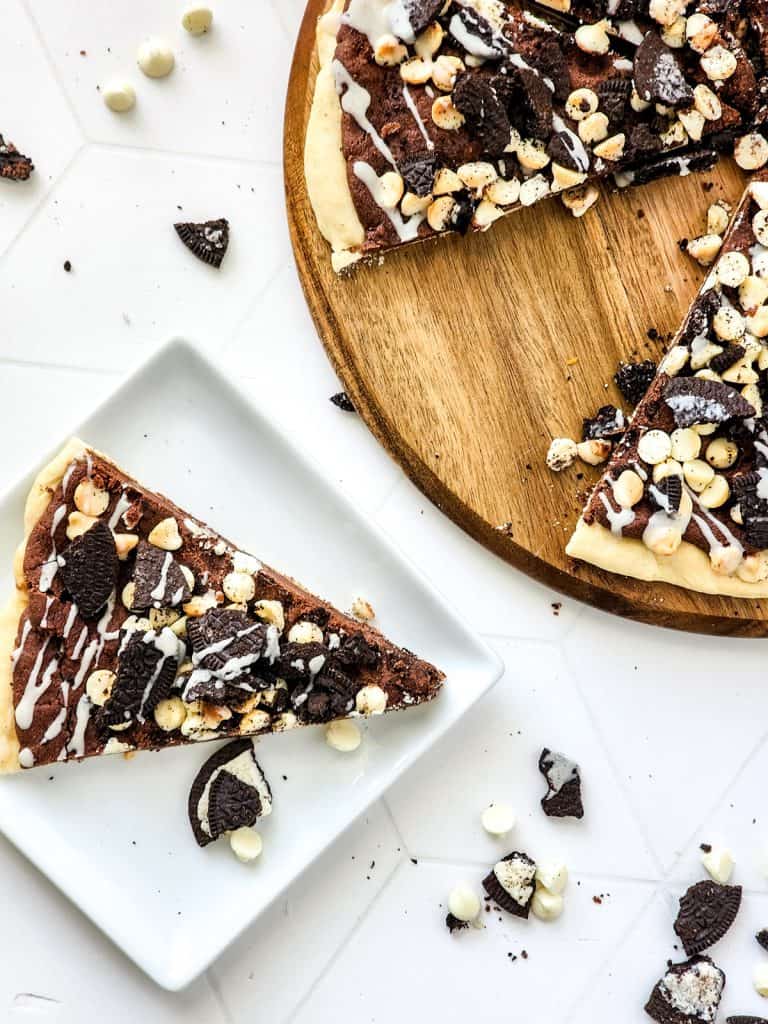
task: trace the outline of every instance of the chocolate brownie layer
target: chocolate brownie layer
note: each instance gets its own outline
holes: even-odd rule
[[[386,640],[376,629],[348,617],[238,548],[164,497],[145,488],[101,454],[75,440],[37,479],[26,508],[26,537],[16,563],[17,591],[0,621],[0,771],[136,748],[157,748],[184,742],[277,731],[352,715],[377,713],[419,704],[437,695],[443,676],[437,669]]]
[[[592,494],[566,551],[573,556],[626,575],[663,580],[706,592],[758,598],[768,594],[768,423],[763,417],[768,384],[768,209],[768,176],[761,174],[750,184],[737,210],[719,256],[640,404],[604,475]]]

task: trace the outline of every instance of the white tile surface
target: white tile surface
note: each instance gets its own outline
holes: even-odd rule
[[[4,936],[0,970],[0,1020],[80,1024],[109,1010],[110,1021],[320,1024],[417,1019],[641,1024],[643,1003],[674,947],[671,927],[678,895],[701,874],[697,844],[721,836],[737,857],[734,879],[749,888],[735,929],[713,952],[727,973],[726,1012],[766,1013],[749,980],[761,953],[751,934],[768,923],[768,883],[758,859],[768,840],[765,800],[768,706],[762,643],[681,636],[613,620],[536,585],[469,541],[412,487],[356,420],[326,402],[339,386],[315,337],[293,269],[283,210],[281,171],[282,107],[291,47],[303,10],[303,0],[229,0],[215,5],[215,31],[202,41],[186,37],[179,25],[180,4],[92,4],[43,0],[5,0],[0,41],[0,82],[6,102],[0,130],[33,157],[38,171],[28,184],[0,183],[0,426],[0,473],[6,484],[22,473],[141,358],[172,334],[189,334],[217,356],[242,385],[384,528],[473,624],[491,636],[507,662],[508,675],[464,723],[344,838],[192,990],[171,996],[154,987],[5,842],[0,840]],[[562,850],[573,871],[564,918],[553,925],[490,917],[486,930],[449,937],[442,923],[448,889],[460,877],[478,883],[499,847],[480,831],[476,818],[486,800],[504,797],[516,807],[520,823],[510,840],[538,856]],[[543,785],[534,761],[541,745],[561,745],[584,764],[587,818],[577,825],[546,820],[537,806]],[[224,216],[232,222],[232,247],[219,274],[196,262],[173,236],[173,220]],[[169,38],[180,58],[171,79],[151,83],[134,67],[136,45],[150,31]],[[134,114],[120,118],[106,111],[96,87],[118,72],[132,78],[140,100]],[[509,962],[524,947],[531,957]]]

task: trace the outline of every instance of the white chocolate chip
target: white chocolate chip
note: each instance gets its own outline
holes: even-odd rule
[[[598,465],[602,463],[606,460],[612,449],[611,443],[604,439],[591,439],[577,444],[578,457],[584,462],[590,465]]]
[[[432,83],[443,92],[450,92],[454,87],[458,74],[464,70],[464,63],[459,57],[448,55],[440,55],[435,62],[432,71]]]
[[[718,33],[717,24],[705,14],[698,12],[687,18],[685,26],[685,33],[688,44],[695,52],[702,54],[711,46]]]
[[[663,462],[671,455],[671,442],[670,435],[660,429],[652,429],[643,434],[638,443],[638,455],[645,462],[651,465]]]
[[[553,180],[552,192],[566,190],[579,186],[586,180],[586,173],[580,172],[553,162],[551,169]]]
[[[761,209],[753,218],[752,223],[752,227],[757,240],[764,245],[768,245],[768,209]]]
[[[682,370],[687,363],[689,358],[689,351],[686,345],[676,345],[671,348],[659,365],[658,371],[669,376],[674,376]]]
[[[667,46],[677,49],[682,48],[686,42],[686,21],[684,17],[680,16],[670,26],[664,26],[661,30],[661,37]]]
[[[702,853],[701,862],[707,872],[714,881],[723,885],[728,883],[733,872],[734,862],[731,852],[727,848],[714,846],[707,851]]]
[[[360,619],[363,622],[368,622],[376,618],[376,614],[370,601],[366,601],[364,597],[357,596],[352,603],[352,613],[356,619]]]
[[[768,299],[768,282],[763,278],[751,274],[747,276],[739,287],[739,302],[745,312],[752,313]]]
[[[557,860],[551,860],[538,863],[535,876],[537,884],[554,894],[562,894],[568,882],[568,869],[564,862]]]
[[[150,37],[143,41],[138,50],[137,57],[138,66],[145,75],[152,78],[159,78],[167,76],[173,70],[175,62],[174,52],[169,45],[157,37]]]
[[[626,139],[625,133],[618,133],[595,146],[593,150],[596,157],[610,161],[617,161],[623,158]]]
[[[682,541],[682,535],[680,530],[670,525],[653,531],[649,533],[647,530],[643,533],[642,540],[646,547],[658,555],[665,557],[674,554],[679,548]]]
[[[432,119],[435,125],[442,130],[451,131],[459,129],[464,123],[465,119],[461,113],[454,105],[450,95],[443,95],[436,98],[432,104],[431,113]]]
[[[438,22],[434,21],[425,28],[416,39],[414,44],[414,48],[418,56],[426,61],[430,61],[437,52],[442,44],[445,33],[442,27]]]
[[[706,508],[719,508],[730,498],[730,488],[727,480],[723,475],[716,474],[709,485],[699,494],[699,503]]]
[[[172,516],[160,521],[150,532],[147,539],[150,544],[163,550],[170,551],[174,551],[180,549],[183,543],[176,520]]]
[[[708,463],[716,469],[722,469],[729,468],[734,465],[738,458],[738,446],[730,439],[723,437],[719,437],[712,441],[708,446],[706,450],[705,457]]]
[[[361,733],[355,723],[344,719],[329,722],[325,730],[325,736],[327,744],[339,752],[352,752],[360,746],[361,740]]]
[[[252,600],[255,595],[255,582],[253,576],[248,573],[240,571],[234,571],[227,574],[224,578],[222,588],[225,595],[228,600],[239,604],[243,604]]]
[[[652,104],[648,101],[642,99],[633,86],[630,98],[630,105],[634,112],[640,113],[648,109]]]
[[[709,553],[709,557],[712,570],[716,575],[725,576],[732,576],[744,558],[741,546],[729,545],[720,547],[718,546],[712,548]]]
[[[752,198],[756,203],[760,209],[768,209],[768,181],[752,180],[748,186],[749,192]]]
[[[400,74],[403,81],[410,85],[422,85],[430,80],[433,66],[431,60],[425,60],[417,56],[409,59],[400,65]]]
[[[768,552],[762,551],[756,554],[746,556],[737,569],[737,576],[745,582],[750,583],[761,582],[768,578]],[[738,506],[731,510],[733,519],[733,512]]]
[[[135,584],[133,581],[129,581],[123,588],[121,595],[121,599],[124,606],[129,610],[133,610],[133,603],[135,592]]]
[[[358,713],[367,716],[382,714],[386,709],[388,699],[386,691],[381,687],[375,684],[370,684],[361,688],[356,695],[355,702],[355,706]]]
[[[546,178],[541,174],[537,174],[526,180],[521,186],[519,199],[521,204],[526,207],[534,204],[550,193],[550,185]]]
[[[701,459],[696,458],[691,460],[687,460],[683,465],[683,474],[685,481],[691,489],[697,493],[704,491],[710,484],[714,478],[715,474],[713,467]]]
[[[77,511],[73,511],[68,515],[67,524],[66,535],[69,540],[73,540],[87,532],[98,520],[91,516],[85,515],[81,512]]]
[[[482,199],[478,204],[472,217],[472,223],[482,231],[486,231],[495,221],[504,216],[504,211],[500,209],[487,199]]]
[[[671,444],[671,454],[674,459],[683,463],[697,458],[701,449],[701,438],[697,433],[689,428],[678,428],[672,432],[670,436]]]
[[[563,897],[559,894],[551,892],[547,889],[542,887],[537,887],[531,903],[531,910],[535,916],[541,920],[548,921],[554,920],[562,914],[564,904]]]
[[[458,920],[464,922],[472,922],[479,916],[481,904],[479,899],[473,889],[465,882],[454,887],[449,894],[448,903],[448,911]]]
[[[655,483],[659,483],[662,480],[673,475],[682,477],[682,464],[674,458],[669,458],[653,467],[652,478]]]
[[[764,961],[756,965],[753,972],[753,984],[756,992],[763,997],[768,997],[768,961]]]
[[[623,508],[631,508],[642,498],[644,491],[643,481],[639,475],[632,470],[624,470],[613,484],[613,495],[617,503]]]
[[[464,164],[458,167],[456,173],[463,184],[477,196],[482,195],[483,190],[490,184],[497,179],[498,175],[494,166],[487,162],[478,161]]]
[[[728,225],[730,211],[730,207],[722,201],[718,201],[709,206],[707,213],[707,231],[711,234],[723,235]]]
[[[153,608],[149,609],[148,616],[149,622],[152,629],[158,630],[167,626],[169,627],[175,623],[181,617],[179,612],[175,609],[171,608]]]
[[[571,438],[554,438],[550,444],[546,458],[546,463],[549,468],[555,472],[559,472],[569,467],[577,457],[578,449],[576,444]]]
[[[288,632],[288,641],[292,643],[323,643],[323,632],[317,624],[306,620],[302,620],[295,623]]]
[[[216,607],[220,603],[213,590],[208,590],[204,595],[195,595],[186,603],[182,607],[185,614],[190,617],[199,617],[212,608]]]
[[[427,221],[429,225],[434,231],[439,232],[443,231],[450,227],[454,211],[456,207],[455,200],[449,195],[443,195],[435,199],[428,208],[427,213]]]
[[[256,708],[244,713],[239,723],[238,730],[241,735],[250,735],[265,731],[271,725],[271,715],[267,712],[261,709]]]
[[[599,143],[608,137],[609,121],[606,115],[600,111],[591,114],[578,123],[578,132],[579,136],[584,143],[591,144]]]
[[[255,615],[260,619],[276,627],[282,633],[285,624],[283,604],[276,600],[260,600],[254,604],[253,609]]]
[[[192,35],[197,36],[203,35],[211,29],[213,18],[213,13],[210,7],[204,5],[192,4],[185,9],[182,15],[181,22],[184,29]]]
[[[748,259],[743,253],[736,251],[729,251],[722,255],[716,267],[716,275],[721,284],[730,287],[739,287],[748,277],[750,270],[750,264]]]
[[[516,817],[511,807],[503,803],[492,803],[481,813],[481,823],[486,832],[495,837],[503,837],[513,829],[516,823]]]
[[[463,182],[456,172],[448,168],[440,168],[435,176],[433,188],[433,194],[437,197],[447,195],[461,191],[464,186]]]
[[[700,112],[707,121],[716,121],[720,119],[722,115],[722,105],[717,95],[706,84],[699,84],[694,89],[694,106],[696,110]]]
[[[550,158],[546,151],[546,148],[541,141],[533,139],[523,139],[517,147],[516,152],[520,165],[527,170],[541,170],[549,164]]]
[[[754,170],[764,167],[768,160],[768,141],[760,134],[755,132],[746,135],[738,139],[734,146],[734,158],[739,167],[745,170]]]
[[[136,96],[133,86],[126,80],[114,78],[107,82],[102,91],[102,96],[105,104],[112,112],[121,113],[129,111],[135,106]]]
[[[679,119],[684,128],[687,135],[692,141],[700,141],[703,135],[706,121],[703,115],[697,109],[693,108],[688,110],[682,110],[678,112]]]
[[[580,121],[597,111],[599,104],[599,99],[596,93],[592,90],[588,88],[579,88],[570,93],[566,102],[565,110],[568,117],[575,121]]]
[[[432,196],[428,195],[424,197],[420,197],[413,193],[407,192],[404,196],[400,204],[401,210],[404,216],[409,217],[419,214],[424,214],[432,201]]]
[[[243,826],[229,833],[229,842],[232,851],[241,863],[248,863],[257,859],[262,854],[263,844],[260,834],[252,828]]]
[[[650,0],[649,7],[649,14],[657,23],[663,26],[668,26],[674,23],[685,11],[685,0]]]
[[[387,33],[378,38],[374,45],[374,59],[379,66],[384,66],[393,67],[402,63],[408,57],[408,50],[394,35]]]
[[[745,318],[732,306],[721,306],[717,311],[712,320],[712,327],[719,338],[729,341],[736,341],[744,335],[746,328]]]
[[[566,208],[570,210],[573,216],[579,218],[585,214],[599,199],[599,191],[594,185],[586,185],[561,194],[561,201]]]
[[[181,728],[187,716],[187,707],[181,698],[175,696],[159,701],[152,714],[156,724],[163,732],[171,732]]]
[[[508,180],[502,179],[498,179],[486,187],[484,194],[485,198],[497,206],[509,206],[514,204],[518,201],[520,192],[520,181],[516,177]]]
[[[610,39],[606,30],[608,23],[604,20],[590,25],[582,25],[576,31],[574,37],[577,47],[586,53],[596,55],[603,55],[607,53],[610,47]]]
[[[768,306],[760,306],[754,313],[747,317],[746,322],[746,326],[751,334],[756,337],[761,338],[768,336]]]
[[[93,704],[100,707],[105,705],[111,694],[116,678],[116,674],[110,670],[100,669],[91,673],[86,682],[86,691],[87,695]]]
[[[719,44],[710,48],[700,59],[700,65],[705,74],[710,81],[725,81],[733,75],[737,67],[737,60],[734,54]]]
[[[707,436],[716,432],[717,425],[712,423],[698,423],[700,424],[695,424],[690,428],[692,429],[702,436]]]
[[[92,479],[85,477],[78,484],[74,493],[74,503],[77,509],[85,515],[95,517],[102,515],[106,510],[109,504],[109,492],[95,485]]]

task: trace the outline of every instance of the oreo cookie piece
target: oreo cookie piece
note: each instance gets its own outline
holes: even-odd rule
[[[668,515],[673,516],[679,511],[681,503],[683,490],[682,478],[678,475],[672,473],[656,483],[649,483],[648,493],[655,506],[665,511]]]
[[[401,0],[401,5],[405,12],[413,36],[420,34],[438,15],[444,5],[444,0]],[[411,39],[403,39],[407,42],[411,42]],[[395,30],[400,26],[395,25]]]
[[[541,800],[541,806],[547,816],[583,818],[584,812],[581,791],[581,780],[578,765],[560,753],[543,748],[538,764],[539,770],[546,778],[548,790]]]
[[[599,108],[608,118],[611,123],[617,126],[624,125],[632,89],[630,79],[611,78],[599,83],[596,90],[599,100]]]
[[[18,152],[14,144],[5,140],[0,133],[0,178],[18,181],[28,179],[33,171],[34,166],[30,158]]]
[[[709,366],[716,374],[721,375],[742,357],[745,353],[745,347],[739,344],[729,344],[722,352],[715,356],[710,361]]]
[[[649,31],[639,45],[635,53],[633,65],[633,74],[635,87],[642,100],[675,108],[691,105],[694,99],[693,90],[686,80],[680,63],[673,49],[667,46],[656,31]]]
[[[227,678],[234,678],[259,659],[267,644],[269,628],[262,623],[249,619],[244,613],[235,609],[214,608],[199,617],[189,619],[187,625],[187,636],[192,646],[192,661],[195,666]]]
[[[593,418],[583,419],[582,432],[582,440],[603,439],[609,439],[613,440],[621,436],[626,428],[626,418],[623,411],[612,405],[606,405],[599,408]]]
[[[354,634],[343,639],[338,647],[333,653],[333,662],[348,670],[352,670],[364,667],[369,668],[374,668],[378,665],[380,658],[380,653],[377,647],[372,644],[361,634]]]
[[[330,399],[331,403],[343,411],[348,412],[355,413],[356,409],[348,395],[344,390],[331,396]]]
[[[714,964],[710,957],[697,956],[678,964],[669,964],[667,971],[655,986],[645,1006],[646,1013],[659,1024],[692,1024],[699,1021],[709,1024],[715,1020],[726,981],[724,972]]]
[[[160,630],[138,631],[128,634],[118,657],[117,675],[109,697],[103,707],[101,718],[103,724],[113,729],[121,729],[146,720],[152,713],[159,702],[169,696],[174,683],[178,666],[184,652],[184,644],[169,628],[165,627]]]
[[[730,1016],[726,1018],[726,1024],[768,1024],[768,1020],[767,1019],[754,1016],[736,1015],[738,1016]]]
[[[509,50],[510,45],[503,35],[494,29],[490,22],[471,6],[463,6],[458,8],[454,7],[448,26],[449,33],[461,49],[465,49],[465,43],[471,38],[475,44],[476,55],[489,60],[501,59]]]
[[[59,557],[59,570],[65,587],[78,607],[79,614],[86,620],[94,619],[106,604],[116,585],[119,563],[114,537],[106,523],[99,521],[83,534],[72,541]]]
[[[255,757],[254,742],[247,737],[229,743],[217,751],[203,764],[192,785],[188,800],[188,814],[193,833],[198,844],[204,847],[226,833],[242,827],[252,827],[260,817],[268,816],[272,809],[272,795],[270,787]]]
[[[188,677],[180,677],[179,682],[182,692],[182,699],[188,703],[199,700],[218,705],[238,704],[269,686],[266,682],[248,672],[232,679],[220,679],[207,670],[193,669]]]
[[[139,609],[176,607],[188,600],[191,594],[191,588],[187,579],[171,553],[141,540],[138,545],[133,574],[134,592],[132,608]]]
[[[681,941],[687,955],[692,956],[710,947],[724,936],[735,920],[741,903],[742,890],[741,886],[723,885],[707,880],[692,885],[681,898],[678,914],[673,928]]]
[[[614,380],[622,395],[631,405],[636,406],[645,394],[649,387],[656,373],[656,363],[649,359],[636,362],[619,362]]]
[[[488,896],[504,910],[518,917],[528,918],[535,887],[536,863],[524,853],[514,851],[495,864],[492,870],[483,880],[482,885]]]
[[[224,218],[201,223],[185,222],[175,223],[174,227],[179,237],[186,247],[200,260],[216,268],[220,267],[227,250],[229,242],[229,222]]]
[[[451,934],[455,931],[465,929],[469,927],[469,921],[462,921],[449,912],[445,919],[446,926]]]
[[[664,392],[664,400],[672,412],[677,427],[687,427],[702,423],[722,423],[734,417],[744,418],[755,416],[755,409],[738,391],[722,382],[693,377],[676,377],[669,381]]]
[[[303,643],[288,642],[281,646],[280,653],[275,663],[275,670],[278,676],[283,678],[290,682],[305,683],[310,681],[324,668],[330,652],[323,644],[315,642]]]
[[[399,163],[398,170],[405,184],[406,190],[422,198],[431,194],[433,188],[435,175],[437,168],[436,154],[426,151],[408,157]]]
[[[764,949],[768,952],[768,929],[762,929],[756,933],[755,938],[758,944]]]
[[[454,105],[464,117],[467,129],[480,142],[487,153],[493,155],[501,155],[510,141],[510,121],[502,98],[495,87],[500,75],[491,80],[467,70],[458,76],[451,98]],[[509,86],[505,80],[497,84],[504,89]],[[429,182],[429,192],[434,182]]]
[[[543,141],[549,140],[553,124],[553,110],[552,93],[541,76],[531,69],[525,68],[520,69],[510,64],[505,80],[507,84],[507,112],[511,126],[519,130],[522,135]]]

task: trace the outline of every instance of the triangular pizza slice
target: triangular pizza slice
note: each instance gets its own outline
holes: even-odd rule
[[[305,145],[305,172],[309,197],[321,231],[331,245],[334,269],[342,272],[359,261],[376,259],[387,251],[450,231],[485,230],[504,214],[561,192],[572,212],[582,214],[598,196],[593,183],[613,174],[621,184],[641,183],[666,173],[684,174],[713,165],[717,150],[737,142],[737,160],[746,169],[757,169],[768,161],[768,142],[753,129],[762,116],[763,73],[762,14],[754,13],[754,0],[725,5],[668,0],[639,5],[631,41],[618,35],[619,16],[565,28],[503,0],[334,0],[318,26],[319,67]],[[740,35],[734,32],[734,7],[745,16],[735,19]]]
[[[762,173],[750,183],[738,207],[720,253],[612,457],[607,469],[593,492],[566,549],[569,555],[610,571],[648,581],[662,581],[705,593],[757,598],[768,596],[768,359],[768,177]]]
[[[0,617],[0,772],[107,753],[287,730],[293,727],[411,707],[436,696],[444,677],[438,669],[395,645],[368,624],[344,614],[229,542],[200,520],[134,480],[107,457],[75,439],[37,477],[26,503],[24,540],[15,560],[16,591]]]

